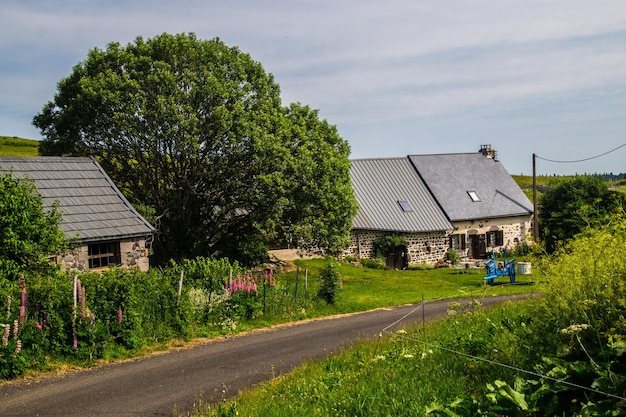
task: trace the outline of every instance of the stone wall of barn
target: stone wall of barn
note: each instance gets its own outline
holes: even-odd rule
[[[108,266],[118,266],[124,268],[136,268],[144,272],[148,271],[149,267],[149,251],[146,247],[146,239],[133,239],[129,240],[114,242],[117,253],[120,262]],[[62,269],[68,271],[86,271],[90,270],[90,264],[89,245],[86,245],[75,248],[70,252],[63,255],[56,256],[55,260],[57,265],[61,265]],[[104,268],[93,268],[92,270],[100,270]]]
[[[446,232],[431,232],[427,233],[395,233],[403,238],[403,242],[407,247],[409,265],[421,263],[434,264],[443,259],[448,248],[448,241]],[[379,239],[391,232],[362,230],[352,230],[351,235],[351,246],[342,254],[345,256],[353,256],[366,259],[370,259],[375,256],[374,249],[374,243]]]

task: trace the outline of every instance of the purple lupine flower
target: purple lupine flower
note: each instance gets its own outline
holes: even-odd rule
[[[43,314],[42,330],[46,330],[47,326],[47,312],[44,311]]]
[[[120,324],[122,323],[123,315],[122,309],[121,306],[118,308],[117,323]]]

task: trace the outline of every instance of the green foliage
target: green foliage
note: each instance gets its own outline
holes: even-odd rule
[[[371,259],[363,258],[362,260],[361,258],[361,263],[364,267],[368,268],[373,269],[387,270],[388,269],[384,263],[381,260],[377,259]]]
[[[588,176],[577,176],[562,179],[555,184],[547,187],[540,203],[539,222],[542,238],[548,253],[554,252],[558,247],[589,226],[596,227],[606,222],[607,217],[616,213],[623,213],[626,206],[626,196],[616,191],[609,190],[607,186],[600,178]]]
[[[449,263],[453,265],[457,265],[462,259],[461,254],[460,256],[456,249],[450,248],[446,252],[445,256],[445,260],[449,262]]]
[[[62,252],[67,246],[67,239],[59,228],[61,214],[56,204],[49,210],[44,210],[42,197],[37,191],[33,182],[27,179],[14,178],[11,174],[0,174],[0,279],[17,279],[18,274],[28,272],[38,272],[50,270],[50,265],[47,259],[49,255]]]
[[[158,232],[154,247],[153,263],[164,264],[170,259],[180,260],[222,253],[247,265],[257,261],[271,241],[290,238],[334,252],[345,245],[356,208],[349,180],[348,146],[331,125],[318,119],[316,112],[296,104],[284,109],[281,103],[279,86],[260,64],[235,47],[227,47],[220,39],[200,40],[194,34],[161,35],[145,40],[140,37],[126,46],[111,42],[105,50],[91,50],[86,60],[75,66],[71,75],[60,81],[54,100],[47,103],[33,121],[45,138],[39,146],[43,155],[94,155],[131,202],[146,205],[141,211],[150,213]]]
[[[284,110],[287,123],[287,144],[289,148],[290,162],[286,170],[286,184],[287,192],[290,197],[283,214],[281,235],[283,239],[297,243],[300,247],[311,249],[324,249],[330,254],[336,254],[350,244],[349,235],[357,206],[350,180],[349,144],[340,137],[336,128],[325,120],[320,120],[317,111],[298,104],[292,104]]]
[[[341,275],[334,262],[329,260],[326,266],[322,271],[320,275],[320,282],[317,296],[329,304],[334,304],[335,302],[338,284],[341,277]]]
[[[385,259],[389,254],[393,252],[396,247],[402,244],[403,239],[401,236],[394,234],[389,234],[379,238],[374,241],[374,247],[375,257]]]

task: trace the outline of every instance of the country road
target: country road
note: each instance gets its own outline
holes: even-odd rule
[[[208,341],[190,348],[170,351],[134,360],[100,366],[92,369],[66,373],[50,377],[28,379],[6,383],[0,386],[0,416],[64,416],[171,416],[176,412],[184,413],[191,410],[195,402],[213,403],[235,395],[241,390],[291,370],[307,361],[323,358],[337,352],[343,347],[360,339],[375,337],[384,330],[393,331],[411,324],[432,320],[446,316],[450,301],[469,302],[468,300],[443,300],[424,303],[422,307],[410,305],[315,320],[305,321]],[[527,295],[487,297],[481,300],[485,306],[528,297]]]

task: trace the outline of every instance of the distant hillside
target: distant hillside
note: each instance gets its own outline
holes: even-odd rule
[[[19,138],[15,137],[0,136],[0,156],[37,156],[39,143],[37,140]]]

